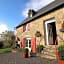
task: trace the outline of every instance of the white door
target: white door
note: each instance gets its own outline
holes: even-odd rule
[[[31,38],[26,38],[25,41],[26,39],[25,44],[25,48],[27,48],[31,53]]]
[[[55,19],[50,19],[52,20],[45,21],[45,28],[46,34],[45,32],[46,36],[46,44],[49,45],[49,36],[48,25],[50,23],[55,22]]]

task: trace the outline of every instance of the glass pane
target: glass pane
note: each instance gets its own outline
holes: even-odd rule
[[[26,31],[26,23],[23,27],[23,31]]]
[[[26,47],[28,47],[28,44],[26,44]]]
[[[28,40],[26,38],[25,41],[24,46],[27,47],[28,47]]]
[[[31,47],[31,40],[29,40],[29,47]]]
[[[28,46],[31,47],[31,45]]]
[[[29,46],[31,44],[31,40],[29,40]]]

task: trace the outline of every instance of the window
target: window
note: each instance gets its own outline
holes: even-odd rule
[[[27,27],[26,23],[23,27],[23,32],[27,31],[26,30],[26,25]]]

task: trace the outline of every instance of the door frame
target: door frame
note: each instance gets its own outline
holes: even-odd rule
[[[45,24],[45,30],[46,38],[45,36],[46,41],[46,45],[49,45],[48,36],[49,36],[48,33],[48,29],[47,24],[50,23],[55,22],[55,19],[49,19],[51,20],[46,20],[44,24]]]

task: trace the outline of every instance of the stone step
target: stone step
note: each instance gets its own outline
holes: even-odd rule
[[[55,53],[53,53],[43,52],[43,54],[54,56],[55,56]]]
[[[55,45],[50,45],[52,46],[45,46],[45,48],[51,49],[55,49]]]
[[[44,47],[46,48],[43,49],[46,49],[55,50],[55,48]]]
[[[56,56],[49,55],[45,54],[44,54],[42,55],[41,56],[41,57],[46,58],[52,59],[56,59]]]
[[[46,52],[46,53],[50,53],[55,54],[57,52],[53,51],[43,51],[43,53]]]
[[[55,53],[57,51],[55,50],[43,50],[43,52]]]
[[[43,52],[41,56],[45,58],[55,59],[56,57],[56,56],[55,52],[56,54],[55,45],[50,45],[52,46],[45,46],[43,50]]]

